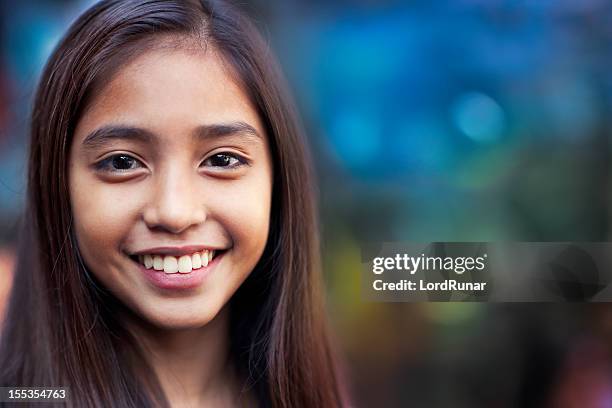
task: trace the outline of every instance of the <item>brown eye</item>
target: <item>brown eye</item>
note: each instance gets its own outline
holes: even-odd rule
[[[96,169],[101,171],[114,172],[124,172],[141,167],[142,167],[141,162],[133,157],[126,154],[119,154],[110,156],[96,164]]]
[[[210,157],[203,162],[204,165],[212,167],[223,168],[235,168],[245,164],[245,160],[236,155],[228,153],[219,153]]]

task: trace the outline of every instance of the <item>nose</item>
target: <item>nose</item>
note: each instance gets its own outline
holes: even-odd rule
[[[150,196],[151,197],[143,213],[144,221],[150,229],[159,229],[176,234],[180,233],[195,225],[203,223],[206,218],[205,206],[202,198],[198,193],[197,183],[194,179],[198,176],[174,167],[168,169],[158,176]]]

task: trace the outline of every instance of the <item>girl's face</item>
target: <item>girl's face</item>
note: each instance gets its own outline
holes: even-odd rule
[[[257,113],[242,90],[235,83],[213,48],[204,51],[169,48],[149,51],[123,67],[95,97],[78,123],[71,146],[69,181],[74,229],[82,256],[88,269],[121,301],[146,320],[161,328],[192,328],[201,326],[213,319],[251,272],[262,254],[268,237],[272,186],[272,165],[267,137]]]

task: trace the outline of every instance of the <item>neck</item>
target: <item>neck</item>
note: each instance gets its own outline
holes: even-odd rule
[[[224,406],[233,405],[240,391],[239,383],[230,358],[229,347],[229,310],[225,306],[215,318],[203,327],[177,330],[167,330],[151,327],[144,324],[135,324],[131,325],[142,344],[145,356],[158,377],[161,386],[169,402],[172,407]]]

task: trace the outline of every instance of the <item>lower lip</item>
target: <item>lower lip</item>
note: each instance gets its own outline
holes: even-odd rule
[[[180,272],[169,274],[165,273],[163,270],[159,271],[152,269],[148,269],[142,264],[138,263],[139,268],[144,275],[152,284],[161,289],[176,290],[184,290],[196,288],[201,285],[208,275],[212,273],[225,253],[221,253],[216,256],[206,267],[202,266],[201,268],[193,270],[189,273],[180,273]]]

